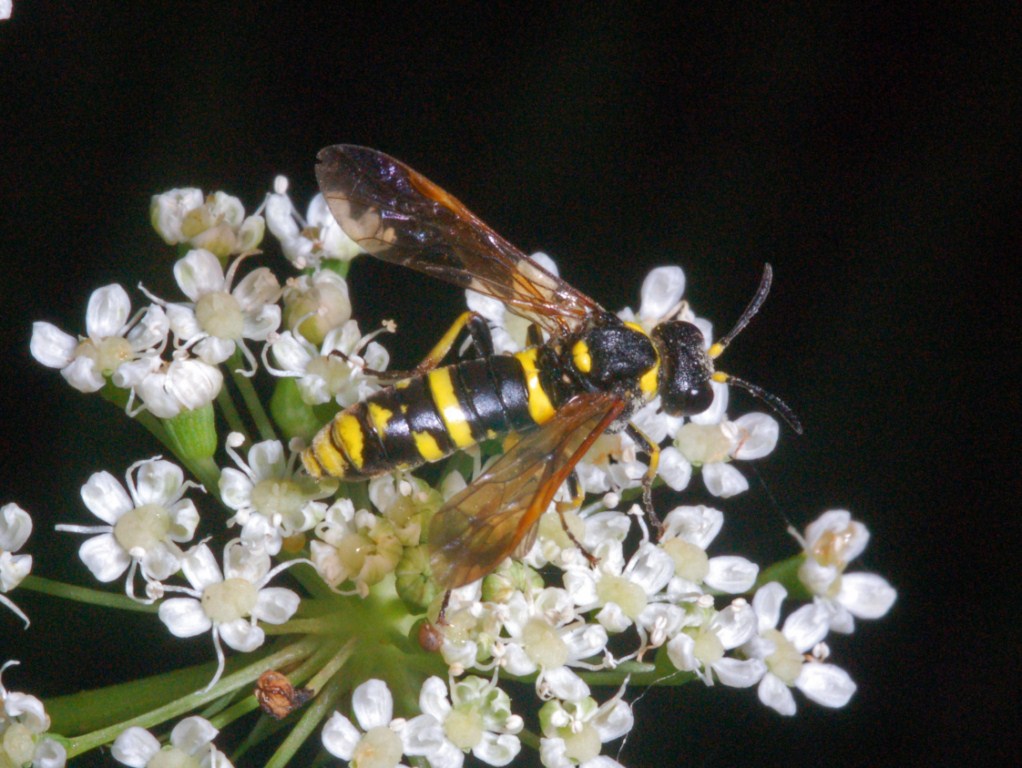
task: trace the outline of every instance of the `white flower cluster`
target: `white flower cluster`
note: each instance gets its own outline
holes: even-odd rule
[[[549,768],[616,766],[603,747],[633,728],[628,685],[670,679],[757,689],[760,701],[783,715],[795,714],[794,688],[821,706],[843,707],[856,689],[848,674],[830,661],[826,637],[887,613],[897,594],[879,575],[845,572],[869,540],[867,530],[844,511],[827,512],[797,537],[802,550],[784,586],[743,556],[709,552],[724,523],[724,513],[708,506],[679,505],[651,533],[642,509],[623,500],[637,495],[650,470],[627,433],[602,435],[576,469],[583,489],[595,501],[575,512],[564,503],[541,518],[533,545],[483,579],[446,595],[442,623],[428,644],[442,656],[449,679],[410,670],[436,667],[436,656],[385,681],[375,676],[402,663],[390,656],[428,610],[434,615],[442,600],[430,578],[426,534],[432,514],[468,481],[452,470],[435,487],[403,471],[376,478],[360,489],[314,479],[298,468],[295,447],[276,438],[283,410],[275,401],[268,418],[248,380],[262,368],[288,386],[314,430],[324,403],[340,408],[362,400],[380,387],[372,372],[387,368],[388,353],[352,319],[348,284],[334,268],[357,253],[317,195],[305,218],[296,212],[281,177],[259,212],[247,217],[236,198],[183,188],[153,198],[152,221],[165,241],[187,251],[173,268],[184,302],[157,300],[135,313],[120,285],[102,287],[90,297],[84,336],[75,338],[42,321],[35,324],[31,352],[82,392],[117,390],[161,420],[219,402],[231,431],[222,442],[227,460],[198,465],[205,487],[188,481],[179,466],[158,456],[130,465],[123,484],[107,471],[94,473],[82,488],[82,500],[101,525],[59,525],[58,530],[91,535],[80,547],[81,560],[101,583],[124,579],[127,596],[158,605],[158,616],[176,638],[211,633],[219,665],[206,691],[220,680],[225,664],[223,645],[242,653],[257,650],[276,626],[332,644],[349,631],[351,717],[336,711],[324,724],[321,741],[330,753],[361,768],[390,768],[407,756],[437,768],[460,768],[468,754],[491,766],[508,765],[519,753],[524,722],[499,684],[505,677],[533,680],[539,708],[539,757]],[[766,457],[778,443],[779,423],[763,412],[729,418],[727,385],[714,382],[714,405],[688,419],[661,414],[657,398],[633,415],[633,424],[661,448],[656,480],[680,492],[699,474],[709,494],[724,500],[749,488],[736,463]],[[161,753],[158,740],[140,728],[126,729],[113,745],[112,754],[125,765],[147,765],[157,752],[194,765],[229,766],[213,745],[214,725],[194,716],[178,723]],[[665,266],[645,278],[639,310],[619,314],[649,330],[668,315],[696,324],[709,341],[712,329],[681,300],[686,281],[680,268]],[[0,516],[0,594],[14,588],[32,566],[30,557],[15,554],[32,530],[28,514],[8,504]],[[490,322],[498,354],[523,348],[527,325],[495,300],[469,292],[468,305]],[[237,529],[218,560],[206,539],[193,543],[204,518],[188,493],[204,489],[228,510],[221,529]],[[238,274],[262,238],[264,225],[279,239],[284,253],[303,274],[282,282],[265,266]],[[269,583],[287,567],[300,563],[315,567],[319,581],[306,596]],[[250,439],[223,386],[225,368],[244,397],[261,439]],[[621,687],[600,703],[589,687],[594,674]],[[393,688],[404,705],[418,697],[418,712],[395,718]],[[784,616],[781,605],[790,592],[804,603]],[[27,726],[32,735],[47,730],[40,714]],[[539,253],[533,258],[556,274],[554,261]],[[473,475],[483,470],[476,451]],[[146,594],[134,598],[139,578]]]

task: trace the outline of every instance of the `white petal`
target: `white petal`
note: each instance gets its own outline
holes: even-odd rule
[[[499,767],[510,764],[521,750],[521,743],[517,736],[509,734],[498,734],[487,731],[482,734],[481,741],[472,748],[473,755],[486,764]]]
[[[194,410],[212,402],[221,389],[223,378],[219,370],[198,360],[176,360],[169,366],[165,388],[185,409]]]
[[[293,373],[303,372],[317,353],[304,341],[296,337],[289,331],[283,331],[272,343],[270,348],[275,362],[281,368]]]
[[[145,768],[149,761],[160,749],[160,744],[157,738],[144,729],[136,726],[128,728],[117,737],[111,747],[111,754],[117,761],[133,768]]]
[[[186,341],[201,335],[203,331],[193,309],[189,306],[178,304],[170,304],[165,309],[170,328],[179,339]]]
[[[814,663],[803,664],[800,675],[796,681],[796,685],[806,697],[818,704],[828,707],[836,708],[845,706],[856,690],[856,686],[846,671],[832,664]]]
[[[758,627],[758,618],[752,606],[742,599],[738,599],[718,613],[711,622],[711,627],[717,635],[725,649],[733,649],[746,642],[755,635]]]
[[[753,606],[759,618],[759,630],[762,631],[776,627],[780,619],[781,606],[787,594],[787,590],[779,582],[769,582],[758,589],[752,600]]]
[[[159,617],[173,634],[178,637],[191,637],[207,631],[212,627],[212,623],[202,610],[198,600],[191,598],[170,598],[161,603],[158,610]]]
[[[95,536],[83,542],[79,549],[79,554],[83,562],[89,569],[97,580],[106,583],[114,580],[123,574],[130,564],[130,557],[116,540],[112,534],[108,533]]]
[[[252,612],[253,617],[272,624],[282,624],[291,618],[299,607],[300,601],[299,595],[289,589],[276,587],[269,587],[259,590],[256,605]]]
[[[126,337],[134,351],[138,352],[160,346],[166,339],[169,332],[169,321],[163,308],[158,305],[150,305],[140,320],[128,333]]]
[[[168,538],[180,543],[188,541],[193,537],[199,521],[199,514],[193,501],[189,499],[183,499],[172,505],[169,509],[172,520],[171,527],[168,533]]]
[[[634,717],[630,705],[621,699],[615,697],[600,707],[596,716],[589,721],[596,729],[601,741],[605,743],[620,737],[631,731],[634,725]]]
[[[772,452],[776,446],[779,434],[779,424],[773,417],[763,413],[751,413],[738,418],[733,423],[739,432],[739,445],[732,454],[735,459],[750,460],[762,458]]]
[[[335,711],[322,729],[322,742],[325,748],[333,755],[343,760],[351,760],[360,739],[361,735],[347,717]]]
[[[223,576],[215,557],[207,544],[202,543],[189,550],[182,564],[183,571],[191,586],[198,590],[206,589],[209,585],[223,581]]]
[[[704,580],[705,584],[713,588],[729,594],[741,594],[750,590],[758,577],[758,566],[747,559],[737,556],[720,556],[710,558],[708,572]]]
[[[199,716],[190,716],[180,721],[172,730],[170,740],[172,745],[190,755],[199,756],[201,751],[205,750],[219,732],[208,720]]]
[[[104,386],[105,380],[102,372],[98,368],[94,360],[87,356],[81,356],[73,360],[60,371],[62,377],[75,389],[86,394],[98,391]]]
[[[238,301],[245,313],[260,310],[263,306],[276,301],[280,293],[281,289],[276,277],[271,270],[265,267],[259,267],[248,274],[232,289],[232,294]]]
[[[250,652],[260,647],[265,639],[265,632],[259,627],[253,625],[245,619],[238,619],[218,625],[218,631],[225,644],[234,649],[241,652]]]
[[[763,704],[772,708],[781,715],[790,716],[794,715],[796,711],[795,700],[790,690],[779,678],[772,674],[766,674],[761,681],[758,690],[758,697]]]
[[[393,701],[392,696],[385,682],[378,679],[370,679],[356,688],[352,696],[352,710],[361,728],[367,731],[375,727],[388,725],[393,717]]]
[[[223,271],[218,258],[208,251],[203,249],[193,249],[184,257],[175,263],[173,270],[176,280],[181,290],[190,300],[195,301],[204,294],[223,290],[225,284]]]
[[[141,560],[142,572],[149,577],[158,581],[164,581],[178,571],[183,557],[178,548],[170,543],[159,543],[146,551]]]
[[[235,351],[237,345],[234,339],[227,339],[211,336],[207,336],[193,346],[191,350],[201,361],[211,366],[215,366],[227,360]]]
[[[0,548],[0,594],[10,592],[20,584],[31,572],[33,561],[32,555],[15,555]],[[6,600],[2,601],[8,604]]]
[[[243,327],[242,334],[244,338],[259,341],[265,341],[270,334],[278,329],[281,322],[281,310],[279,306],[272,304],[261,306],[258,311],[250,314],[246,313],[243,318]]]
[[[817,603],[811,603],[803,606],[796,610],[785,620],[782,633],[795,647],[799,652],[804,653],[808,651],[825,638],[830,628],[830,614],[823,606]]]
[[[725,657],[712,664],[712,669],[722,684],[730,687],[743,688],[751,687],[762,679],[767,670],[766,663],[759,659],[748,659],[742,660],[729,657]]]
[[[423,714],[408,720],[401,734],[405,754],[413,756],[424,756],[439,750],[445,741],[444,730],[441,722],[431,715]]]
[[[273,440],[269,440],[254,444],[247,454],[249,465],[256,480],[281,478],[285,472],[286,464],[283,447],[279,441]]]
[[[692,465],[676,447],[669,446],[661,451],[657,474],[669,487],[676,491],[681,491],[688,487],[692,474]]]
[[[722,498],[729,498],[747,490],[749,486],[748,482],[738,470],[729,464],[722,462],[716,462],[703,465],[702,470],[703,479],[707,489],[712,495]]]
[[[641,319],[651,321],[658,321],[665,317],[668,311],[674,308],[680,300],[685,288],[685,276],[681,268],[676,266],[667,266],[654,269],[644,279],[641,291],[641,302],[638,314]]]
[[[446,684],[441,678],[434,676],[427,679],[421,687],[418,700],[420,709],[425,715],[430,715],[439,721],[443,721],[451,711],[452,707],[448,698]]]
[[[681,538],[705,551],[722,529],[724,518],[723,513],[719,510],[702,505],[694,506],[686,506],[675,507],[664,519],[665,535]]]
[[[118,480],[108,472],[102,471],[93,474],[82,487],[81,492],[82,499],[86,506],[94,515],[108,524],[113,525],[125,514],[133,509],[134,505],[127,492]]]
[[[98,289],[91,294],[86,313],[86,330],[89,338],[98,339],[119,335],[127,321],[131,311],[130,300],[125,290],[119,284],[112,284]]]
[[[72,336],[62,331],[52,324],[36,320],[33,324],[33,330],[30,343],[30,351],[34,358],[43,365],[53,368],[63,368],[70,362],[77,347],[78,341]]]
[[[222,499],[227,506],[235,510],[251,506],[251,496],[254,486],[252,480],[243,471],[230,467],[222,469],[218,484]]]
[[[649,543],[642,543],[625,570],[624,575],[637,584],[649,595],[653,595],[663,589],[674,575],[674,564],[672,558],[661,548]]]
[[[896,600],[897,594],[893,587],[879,575],[864,573],[845,573],[841,579],[840,590],[836,598],[838,602],[857,618],[876,619],[885,615]]]
[[[25,544],[32,531],[32,520],[30,515],[15,503],[6,503],[0,510],[0,549],[9,552],[17,551]]]
[[[694,653],[695,644],[694,639],[685,632],[681,632],[674,637],[667,645],[667,651],[669,659],[676,668],[683,671],[692,671],[698,668],[699,663],[696,659]]]
[[[184,475],[182,469],[176,465],[166,460],[157,460],[144,463],[139,468],[136,476],[135,489],[140,506],[144,504],[154,504],[165,506],[172,504],[180,495],[182,486],[184,482]]]
[[[550,692],[554,697],[567,701],[579,701],[589,695],[590,690],[587,684],[576,674],[566,666],[551,670],[545,670],[537,680],[537,687],[541,682],[545,683]]]

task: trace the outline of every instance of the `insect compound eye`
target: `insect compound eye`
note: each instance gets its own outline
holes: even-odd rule
[[[711,406],[714,394],[709,381],[714,368],[704,347],[704,338],[700,330],[693,324],[681,321],[671,321],[659,324],[651,334],[661,356],[661,369],[659,387],[663,410],[671,416],[689,416],[701,413]]]

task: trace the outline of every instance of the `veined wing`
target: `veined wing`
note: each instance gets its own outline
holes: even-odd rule
[[[552,335],[563,335],[579,328],[591,317],[605,312],[595,301],[547,271],[501,237],[452,196],[403,163],[377,150],[349,145],[334,145],[319,151],[316,171],[319,186],[334,216],[346,234],[374,257],[405,266],[502,301],[510,311],[536,323]]]

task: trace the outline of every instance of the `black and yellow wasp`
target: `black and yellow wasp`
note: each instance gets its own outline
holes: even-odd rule
[[[379,151],[340,144],[323,149],[318,156],[317,179],[330,209],[345,233],[373,257],[407,267],[502,301],[510,311],[531,322],[530,347],[513,354],[493,354],[488,326],[478,316],[465,312],[417,369],[363,401],[344,409],[317,434],[301,458],[309,474],[358,480],[435,461],[489,438],[521,432],[522,438],[434,515],[428,537],[434,580],[448,590],[482,578],[508,556],[527,551],[534,539],[538,520],[581,458],[603,432],[625,430],[650,457],[644,497],[650,515],[649,489],[657,467],[658,447],[628,421],[635,411],[659,393],[663,412],[684,416],[704,412],[713,401],[711,380],[735,383],[765,399],[799,431],[797,421],[784,404],[750,384],[714,370],[713,361],[756,312],[769,291],[771,271],[768,264],[757,294],[729,335],[706,349],[701,331],[691,323],[668,317],[649,333],[637,324],[623,321],[545,269],[502,238],[454,198],[408,166]],[[480,357],[440,367],[462,329],[471,334]]]

